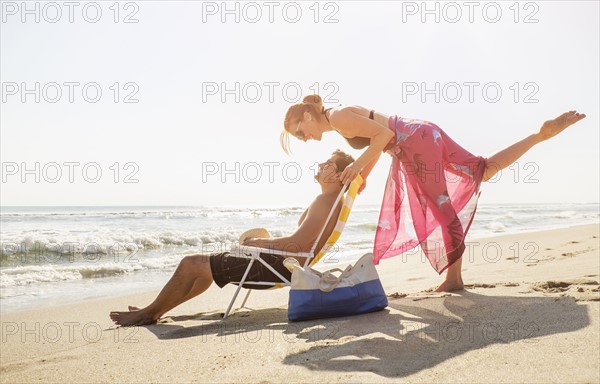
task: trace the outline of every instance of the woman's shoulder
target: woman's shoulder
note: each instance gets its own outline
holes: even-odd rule
[[[331,108],[331,112],[334,113],[352,113],[361,115],[365,115],[366,113],[367,117],[370,111],[370,110],[364,107],[357,105],[339,105],[339,106]]]
[[[338,121],[344,120],[358,116],[367,117],[369,116],[370,110],[361,106],[357,105],[342,105],[330,108],[329,117],[333,123],[334,119]]]

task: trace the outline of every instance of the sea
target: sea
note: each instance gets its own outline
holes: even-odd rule
[[[0,311],[4,313],[81,301],[96,298],[117,296],[161,288],[169,279],[179,262],[184,256],[199,253],[227,251],[231,245],[237,242],[241,233],[250,228],[267,228],[272,236],[283,236],[293,232],[304,207],[256,208],[184,206],[90,206],[63,207],[0,207]],[[469,232],[468,240],[505,234],[567,227],[600,222],[600,207],[598,203],[566,203],[559,204],[480,204]],[[345,262],[354,260],[367,252],[371,252],[379,215],[379,206],[357,205],[353,209],[347,225],[335,248],[335,255],[328,261]]]

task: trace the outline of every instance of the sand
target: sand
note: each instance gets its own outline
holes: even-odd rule
[[[235,287],[220,289],[213,285],[205,294],[171,311],[157,325],[123,328],[113,326],[108,316],[110,310],[124,310],[128,304],[145,305],[156,296],[156,292],[89,301],[39,310],[2,314],[0,376],[3,383],[38,382],[245,382],[461,382],[600,382],[599,271],[600,225],[588,225],[563,229],[503,236],[472,241],[463,261],[466,290],[450,294],[438,294],[426,291],[443,281],[418,254],[384,260],[377,268],[389,298],[389,307],[383,311],[352,317],[293,323],[287,321],[287,288],[268,292],[253,292],[245,309],[238,310],[227,320],[221,322],[221,316]]]

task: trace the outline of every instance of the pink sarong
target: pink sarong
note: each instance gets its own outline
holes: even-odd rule
[[[385,189],[374,245],[374,261],[377,265],[381,259],[392,257],[408,251],[420,245],[423,252],[435,270],[440,274],[463,255],[465,248],[464,240],[476,210],[477,201],[480,193],[479,189],[487,163],[487,159],[473,155],[457,144],[436,125],[430,122],[393,116],[389,120],[389,128],[396,133],[394,148],[386,151],[392,155],[392,163]]]

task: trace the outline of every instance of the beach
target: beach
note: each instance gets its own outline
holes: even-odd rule
[[[92,2],[2,1],[0,31],[2,94],[0,133],[0,384],[12,383],[600,383],[600,0],[483,2],[425,1],[256,2],[252,1],[107,1]],[[296,322],[288,320],[289,288],[240,292],[228,318],[222,319],[238,286],[213,284],[203,293],[165,313],[166,299],[143,325],[122,327],[134,314],[121,312],[150,306],[177,270],[189,295],[207,288],[209,272],[187,256],[227,253],[238,244],[320,252],[316,270],[344,269],[372,251],[389,306],[361,315]],[[467,247],[452,272],[462,270],[463,286],[457,274],[438,273],[463,245]],[[362,175],[361,191],[333,198],[355,175]],[[252,229],[266,229],[272,240],[255,240],[241,235]],[[378,259],[411,246],[416,247],[398,256]],[[321,255],[324,239],[336,242]],[[438,286],[464,289],[436,293]]]
[[[252,293],[245,308],[236,310],[225,322],[220,318],[234,290],[233,285],[220,289],[214,285],[202,295],[172,310],[155,325],[123,328],[114,326],[107,315],[113,310],[125,310],[128,305],[146,306],[155,296],[157,291],[102,298],[48,308],[2,313],[1,383],[38,382],[470,382],[599,382],[600,341],[599,320],[600,228],[598,223],[567,228],[506,235],[472,240],[463,257],[465,290],[453,293],[430,292],[443,280],[416,254],[383,260],[377,268],[390,304],[384,311],[357,316],[291,323],[287,320],[288,288]]]

